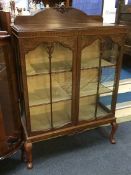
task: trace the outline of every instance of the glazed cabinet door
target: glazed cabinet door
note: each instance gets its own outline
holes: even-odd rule
[[[73,122],[73,116],[72,118],[73,110],[72,104],[73,98],[75,92],[72,92],[73,86],[73,78],[72,78],[75,74],[75,70],[74,66],[75,62],[74,56],[75,51],[74,51],[76,43],[74,39],[68,38],[60,38],[62,39],[53,40],[50,42],[44,38],[41,43],[37,45],[34,49],[30,50],[25,54],[26,80],[27,93],[28,99],[25,98],[28,104],[28,112],[27,110],[28,115],[27,116],[29,120],[28,127],[31,132],[38,131],[46,131],[58,128],[60,128]],[[30,122],[30,127],[29,125]]]
[[[95,36],[84,36],[79,40],[80,42],[79,47],[81,55],[80,64],[80,84],[79,105],[79,121],[96,120],[94,119],[110,116],[114,116],[115,108],[116,95],[117,91],[118,77],[118,64],[120,60],[119,57],[120,49],[119,45],[115,43],[116,42],[111,39],[113,38],[106,38],[101,37],[99,38]]]

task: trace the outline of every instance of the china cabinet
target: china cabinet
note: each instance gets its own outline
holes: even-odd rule
[[[72,8],[51,8],[42,11],[32,16],[18,16],[12,29],[13,38],[16,48],[16,60],[18,68],[18,74],[21,109],[21,114],[22,122],[25,133],[25,152],[27,159],[27,164],[28,168],[32,168],[32,143],[56,137],[75,133],[87,130],[87,129],[110,123],[112,127],[110,138],[111,143],[115,143],[114,135],[117,128],[115,116],[115,110],[120,68],[121,65],[122,49],[126,32],[127,32],[125,26],[109,25],[103,24],[100,16],[89,16],[79,10]]]
[[[4,31],[0,31],[0,160],[5,158],[11,155],[17,151],[22,145],[23,141],[22,140],[22,130],[20,118],[19,113],[19,106],[17,90],[16,81],[16,76],[14,65],[14,59],[12,55],[11,44],[11,37]]]

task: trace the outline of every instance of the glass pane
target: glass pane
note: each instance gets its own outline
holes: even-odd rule
[[[72,73],[70,72],[65,72],[63,73],[57,74],[57,73],[52,74],[52,101],[55,102],[63,100],[71,99],[72,97]]]
[[[101,77],[99,87],[99,99],[98,106],[100,106],[104,109],[107,114],[112,112],[112,101],[114,97],[113,96],[114,87],[115,79],[116,69],[116,65],[117,59],[119,55],[119,49],[117,44],[113,43],[113,41],[109,39],[106,39],[104,43],[104,51],[102,57],[102,59],[109,63],[105,66],[101,65]],[[103,114],[97,113],[97,117],[101,117],[105,115]],[[106,90],[107,91],[103,91],[102,88],[103,86]]]
[[[36,106],[38,105],[50,103],[50,81],[48,73],[47,75],[32,76],[27,78],[28,91],[29,101],[29,106]]]
[[[28,76],[31,75],[35,75],[40,74],[49,73],[49,60],[48,56],[49,57],[47,52],[46,45],[44,44],[39,45],[37,48],[36,48],[33,50],[29,52],[25,55],[26,65],[26,72]]]
[[[66,124],[70,123],[71,121],[71,102],[70,100],[68,101],[61,102],[55,103],[54,102],[52,107],[53,109],[53,124],[55,128],[61,127],[65,125]]]
[[[52,56],[52,72],[58,72],[67,71],[71,71],[72,69],[72,51],[61,44],[59,43],[55,43],[54,46],[54,50]]]
[[[82,50],[81,57],[81,69],[91,68],[94,67],[98,67],[99,65],[99,59],[98,59],[100,56],[100,42],[101,41],[97,40],[95,41],[87,47],[86,47]],[[88,42],[88,38],[84,38],[85,42]]]
[[[86,96],[93,95],[97,93],[98,77],[98,69],[90,69],[86,70],[82,70],[81,73],[80,88],[80,97]]]
[[[46,104],[48,105],[44,105],[35,107],[30,107],[30,114],[31,126],[31,130],[34,131],[47,130],[51,128],[51,124],[50,111],[50,105]]]
[[[96,98],[98,83],[99,64],[100,52],[100,41],[98,40],[93,41],[90,45],[85,47],[82,51],[81,56],[81,66],[80,85],[80,96],[79,115],[79,120],[89,120],[94,118],[95,117],[96,103]],[[88,36],[87,38],[83,38],[83,43],[88,43]]]

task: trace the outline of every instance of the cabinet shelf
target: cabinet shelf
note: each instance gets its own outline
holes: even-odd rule
[[[80,97],[82,97],[89,96],[97,94],[97,87],[98,83],[96,82],[91,83],[87,82],[87,83],[83,81],[80,86]],[[101,84],[99,86],[99,93],[101,94],[108,93],[112,92],[112,90],[108,88]]]
[[[49,104],[50,102],[50,89],[48,88],[44,88],[46,89],[38,89],[31,93],[29,93],[29,104],[30,108],[32,106],[37,106],[45,104]],[[71,94],[69,94],[67,90],[66,92],[62,87],[58,86],[57,87],[53,87],[52,90],[52,102],[54,103],[62,101],[69,100],[71,99]]]
[[[81,70],[84,69],[99,68],[99,58],[94,58],[96,59],[90,59],[86,60],[88,59],[83,59],[81,62]],[[113,64],[112,63],[105,60],[106,59],[101,59],[101,67],[111,67],[115,65]]]
[[[49,74],[49,63],[47,62],[41,62],[43,63],[29,64],[28,63],[27,70],[27,76],[33,76],[41,74]],[[71,62],[67,61],[59,61],[55,62],[52,62],[51,66],[52,68],[52,73],[58,73],[67,72],[71,72],[72,70],[72,66]]]
[[[45,62],[46,63],[41,62],[43,63],[32,64],[28,64],[27,69],[27,76],[32,76],[44,74],[49,74],[49,63]],[[60,61],[58,62],[52,62],[52,73],[56,73],[71,72],[72,70],[72,66],[71,62],[67,61]],[[85,69],[98,68],[99,66],[99,58],[94,58],[96,59],[89,59],[85,61],[82,61],[81,64],[81,70]],[[101,61],[101,67],[111,67],[115,65],[103,59]]]

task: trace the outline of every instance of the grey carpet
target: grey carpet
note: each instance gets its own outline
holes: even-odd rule
[[[34,168],[31,170],[27,170],[25,165],[26,164],[20,161],[20,151],[12,157],[0,162],[0,175],[131,175],[131,122],[120,124],[116,136],[117,140],[117,144],[115,145],[110,144],[107,138],[107,135],[100,132],[103,130],[107,133],[110,131],[110,127],[104,127],[102,130],[99,128],[92,130],[73,136],[68,136],[60,138],[50,140],[45,142],[37,143],[33,145],[33,158]]]

